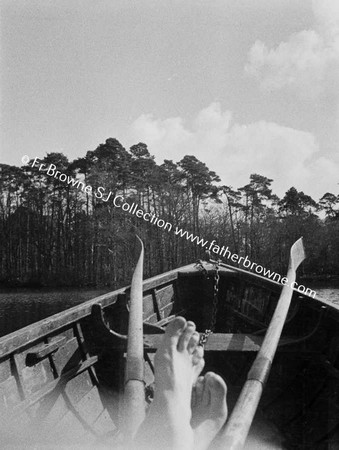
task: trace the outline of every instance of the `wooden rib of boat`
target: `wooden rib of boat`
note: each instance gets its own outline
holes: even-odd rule
[[[129,286],[101,296],[26,327],[0,339],[0,382],[1,448],[94,448],[120,448],[122,437],[120,431],[123,425],[122,404],[130,292]],[[263,277],[229,266],[219,267],[217,277],[214,263],[207,262],[200,264],[192,264],[143,281],[144,361],[146,404],[152,396],[153,357],[166,324],[176,315],[181,315],[196,323],[198,331],[208,330],[214,315],[215,326],[205,345],[206,370],[216,371],[224,377],[228,385],[230,409],[238,396],[261,344],[280,295],[281,285]],[[339,449],[339,306],[294,291],[290,308],[270,374],[265,387],[246,448]]]

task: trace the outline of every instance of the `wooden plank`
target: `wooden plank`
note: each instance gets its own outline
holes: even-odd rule
[[[22,371],[17,368],[19,367],[18,356],[17,354],[13,354],[11,357],[11,371],[16,380],[18,388],[19,393],[22,400],[24,400],[26,395],[21,372]]]
[[[58,350],[61,345],[66,341],[66,336],[61,336],[54,339],[46,344],[41,344],[38,348],[30,349],[27,353],[26,360],[26,364],[30,366],[35,364]]]
[[[119,294],[123,294],[126,288],[122,288],[113,292],[108,293],[66,310],[34,323],[1,338],[0,339],[0,358],[2,358],[14,351],[26,347],[45,336],[50,335],[81,319],[90,315],[92,304],[99,303],[104,307],[114,304],[117,300]]]
[[[59,374],[65,370],[69,370],[69,368],[74,367],[78,365],[82,359],[81,351],[79,348],[78,340],[75,336],[62,345],[57,352],[53,355],[53,359],[57,370]]]
[[[214,334],[210,335],[207,342],[205,346],[205,351],[226,351],[257,352],[260,348],[262,341],[262,337],[250,335],[242,334]]]
[[[92,390],[93,384],[90,376],[88,371],[84,371],[76,377],[70,380],[65,387],[65,391],[70,400],[75,407],[82,399],[86,395]]]
[[[172,314],[172,310],[173,310],[174,303],[169,303],[164,307],[160,309],[160,314],[162,319],[167,317],[168,316]]]
[[[38,339],[56,332],[90,315],[91,311],[92,305],[98,303],[105,307],[114,305],[117,301],[119,295],[123,295],[131,289],[127,286],[109,293],[105,294],[56,314],[0,338],[0,359],[17,350],[30,345]],[[149,291],[154,288],[177,279],[179,268],[153,277],[143,282],[143,291]],[[184,271],[187,268],[192,268],[194,264],[190,264],[179,269]]]
[[[157,289],[156,292],[157,303],[159,308],[159,310],[161,310],[170,303],[174,302],[174,288],[173,284],[172,284],[159,289]]]
[[[71,409],[77,410],[80,414],[83,409],[82,403],[93,389],[93,385],[89,374],[88,369],[69,381],[66,386],[57,391],[52,391],[50,395],[46,396],[37,408],[35,416],[42,418],[44,422],[48,421],[53,426],[53,421],[55,422],[59,421]],[[92,421],[94,421],[102,410],[103,408],[102,403],[98,395],[94,398],[92,394],[92,414],[96,408],[98,411]],[[88,420],[89,414],[86,413],[81,416]],[[97,387],[95,387],[96,393],[97,391]]]
[[[251,324],[260,329],[265,328],[266,328],[267,324],[261,321],[259,321],[255,319],[253,319],[249,316],[242,313],[234,308],[230,305],[227,305],[231,312],[230,313],[250,324]]]
[[[207,343],[205,345],[205,351],[228,351],[241,352],[239,351],[248,352],[257,352],[259,349],[262,342],[263,338],[258,336],[242,334],[232,334],[214,333],[209,336]],[[147,347],[147,351],[156,351],[162,339],[162,335],[157,335],[145,335],[145,341],[148,345]]]
[[[171,282],[177,279],[178,277],[178,271],[183,269],[188,268],[194,266],[191,264],[189,265],[184,267],[180,269],[176,269],[161,275],[158,275],[143,282],[143,290],[145,291],[150,290],[154,288],[156,288],[163,284]]]
[[[78,322],[76,322],[73,327],[74,335],[76,336],[81,354],[82,358],[84,361],[90,357],[88,350],[87,344],[85,340],[81,324]],[[88,371],[90,375],[93,384],[97,385],[99,384],[95,371],[93,367],[90,367]]]
[[[156,313],[154,313],[148,316],[149,317],[144,317],[143,320],[149,322],[151,324],[156,324],[158,321],[158,317]]]
[[[4,360],[0,363],[0,382],[4,381],[10,377],[12,372],[11,371],[11,363],[9,358]]]
[[[151,291],[152,296],[153,308],[154,311],[157,316],[158,320],[162,319],[161,318],[159,308],[158,301],[157,303],[156,289],[152,289],[152,293]]]
[[[98,419],[101,413],[103,412],[104,408],[101,400],[96,386],[92,386],[90,390],[75,404],[74,403],[74,407],[79,414],[88,424],[92,426]]]
[[[58,448],[88,448],[91,442],[90,448],[98,448],[95,442],[98,436],[102,437],[105,434],[112,436],[116,427],[108,413],[103,406],[97,388],[93,387],[79,402],[75,402],[65,393],[60,392],[53,406],[49,411],[46,416],[40,413],[41,422],[40,426],[39,439],[44,447],[49,448],[55,447],[56,443]]]
[[[153,302],[152,294],[147,294],[143,299],[143,318],[147,317],[154,313],[154,309]]]
[[[255,335],[245,334],[219,333],[212,333],[209,337],[207,342],[204,347],[205,351],[218,351],[241,352],[257,352],[260,348],[263,341],[263,337]],[[144,336],[145,349],[149,352],[155,352],[158,347],[159,346],[163,336],[162,334],[148,334]],[[281,338],[279,345],[281,345],[279,351],[288,353],[291,352],[296,352],[300,351],[300,347],[289,345],[294,343],[296,339],[290,338]],[[318,354],[318,352],[310,350],[307,354]],[[304,349],[303,351],[304,355],[306,352]]]
[[[18,374],[20,375],[20,379],[24,391],[26,396],[31,394],[35,392],[43,386],[54,379],[54,374],[49,360],[45,359],[38,362],[32,366],[27,366],[27,355],[26,351],[15,355],[15,359],[17,366]],[[33,352],[36,348],[40,348],[40,346],[34,346]]]
[[[57,422],[61,421],[63,417],[67,414],[69,410],[69,406],[66,402],[61,390],[53,390],[50,394],[45,396],[39,404],[38,402],[35,412],[35,416],[38,420],[40,417],[46,428],[53,428]]]
[[[8,379],[0,383],[0,411],[3,412],[6,410],[10,409],[21,401],[21,399],[18,388],[16,380],[14,376],[10,376]]]
[[[33,405],[44,397],[49,394],[55,389],[59,387],[61,390],[63,386],[73,378],[94,365],[98,360],[98,356],[93,356],[84,362],[66,372],[63,373],[61,377],[45,385],[45,386],[14,408],[15,413],[19,412]]]

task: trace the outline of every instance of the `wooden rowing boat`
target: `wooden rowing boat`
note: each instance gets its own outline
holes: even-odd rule
[[[126,287],[98,297],[0,338],[0,386],[1,448],[119,448],[122,442],[121,430],[124,425],[122,389],[124,385],[130,293],[130,288]],[[214,328],[205,345],[206,369],[221,373],[228,383],[230,410],[237,398],[263,340],[279,298],[282,286],[268,279],[227,265],[219,266],[211,262],[203,262],[182,267],[143,281],[143,310],[145,406],[152,396],[153,370],[153,357],[166,324],[178,313],[195,322],[199,331]],[[339,306],[294,291],[285,325],[247,444],[247,448],[339,449]]]

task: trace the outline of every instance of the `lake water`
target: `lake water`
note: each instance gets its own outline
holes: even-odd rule
[[[311,288],[317,291],[317,297],[327,300],[331,302],[339,304],[339,288],[338,287],[334,288]]]
[[[110,289],[93,290],[75,289],[54,290],[42,289],[33,290],[29,289],[12,289],[5,292],[0,292],[0,336],[8,334],[29,324],[37,321],[68,308],[110,291]],[[339,304],[339,287],[332,288],[316,287],[311,287],[316,291],[319,298],[322,298]]]
[[[111,289],[92,290],[78,289],[51,290],[49,289],[11,289],[11,290],[0,292],[0,336],[8,334],[29,324],[37,321],[68,308],[75,306],[83,302],[110,291]]]

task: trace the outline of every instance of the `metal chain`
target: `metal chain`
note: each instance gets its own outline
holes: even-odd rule
[[[211,324],[210,328],[213,333],[217,319],[218,305],[219,283],[220,278],[219,271],[219,261],[217,261],[215,265],[214,285],[213,300],[213,308],[212,313]]]
[[[219,281],[220,277],[219,272],[219,262],[218,260],[215,264],[214,284],[213,287],[213,304],[212,315],[211,319],[210,326],[209,328],[205,330],[205,332],[201,334],[200,338],[199,343],[200,346],[204,346],[206,343],[209,337],[214,331],[217,318],[218,306]]]
[[[195,265],[196,265],[198,269],[202,272],[205,277],[207,278],[208,274],[207,270],[206,269],[203,265],[203,261],[199,259],[196,263]]]

